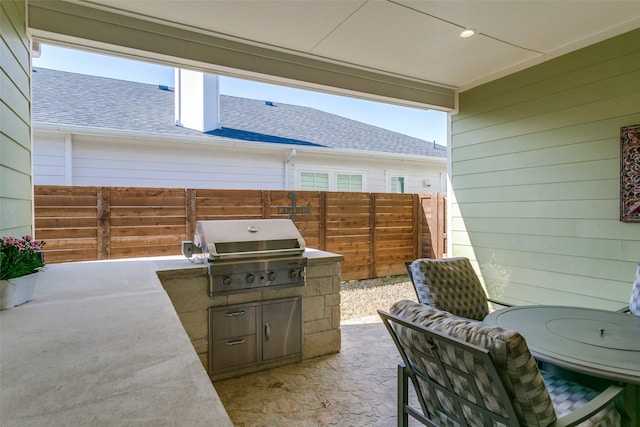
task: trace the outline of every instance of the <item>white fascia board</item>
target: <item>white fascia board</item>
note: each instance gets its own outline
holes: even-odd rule
[[[323,87],[329,91],[333,88],[362,94],[365,98],[404,100],[411,104],[448,111],[454,108],[455,87],[435,82],[426,81],[356,65],[347,62],[332,60],[269,45],[235,38],[194,28],[184,28],[146,16],[142,16],[99,5],[97,1],[89,2],[76,0],[70,1],[28,0],[28,33],[37,40],[56,43],[71,44],[151,59],[160,59],[166,63],[174,62],[193,65],[203,70],[240,70],[272,80],[280,79]]]
[[[238,149],[251,150],[259,149],[281,151],[288,153],[293,147],[299,152],[303,152],[327,155],[334,155],[401,160],[422,161],[446,164],[447,158],[443,157],[414,155],[373,151],[324,147],[315,147],[300,145],[288,145],[264,142],[256,142],[236,140],[209,135],[205,136],[170,135],[166,134],[107,128],[100,128],[39,122],[33,122],[33,130],[67,133],[82,135],[141,140],[157,142],[209,145],[213,143],[219,146]]]

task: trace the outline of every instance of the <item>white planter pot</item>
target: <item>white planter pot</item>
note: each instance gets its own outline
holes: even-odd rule
[[[5,310],[27,302],[32,300],[36,281],[39,272],[38,272],[16,278],[5,280],[0,280],[0,310]]]

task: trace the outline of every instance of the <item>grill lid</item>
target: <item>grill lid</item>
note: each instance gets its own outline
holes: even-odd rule
[[[294,223],[289,219],[254,219],[252,220],[222,220],[200,221],[196,222],[195,245],[201,248],[202,252],[207,252],[210,259],[229,259],[266,256],[289,255],[301,255],[305,249],[305,242]]]

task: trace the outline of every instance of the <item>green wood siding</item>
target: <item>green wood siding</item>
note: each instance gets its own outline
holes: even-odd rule
[[[640,223],[623,223],[619,221],[620,128],[640,123],[640,31],[636,30],[461,93],[459,113],[452,117],[451,169],[453,198],[451,231],[452,255],[469,257],[474,260],[490,295],[520,304],[537,303],[579,305],[618,309],[628,302],[636,266],[640,259]]]
[[[28,234],[32,232],[32,179],[31,174],[30,65],[30,44],[26,34],[25,1],[2,0],[0,4],[0,179],[0,236]]]

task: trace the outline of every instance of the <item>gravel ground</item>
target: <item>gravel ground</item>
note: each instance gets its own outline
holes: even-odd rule
[[[387,311],[394,302],[405,299],[417,301],[416,295],[412,285],[406,275],[356,281],[342,282],[340,295],[341,299],[341,320],[346,320],[376,315],[378,309]]]

